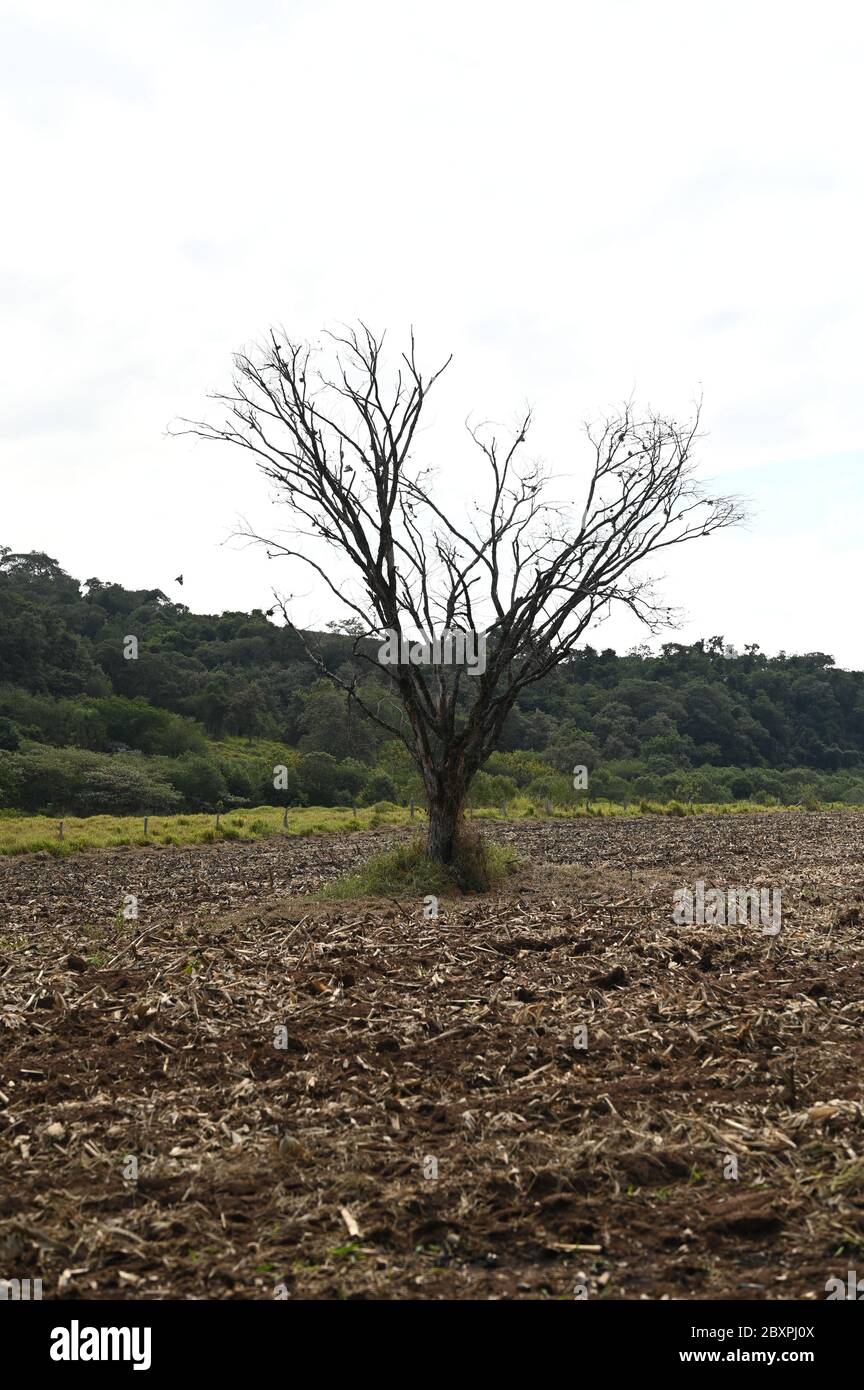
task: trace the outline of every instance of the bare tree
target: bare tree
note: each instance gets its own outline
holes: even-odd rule
[[[434,475],[411,460],[419,421],[430,390],[448,363],[426,377],[417,364],[413,334],[387,389],[380,340],[363,326],[329,338],[329,352],[274,334],[253,354],[237,355],[232,391],[212,397],[228,410],[222,423],[184,422],[189,431],[248,449],[289,510],[290,526],[275,539],[253,535],[274,555],[293,557],[311,567],[347,611],[357,654],[375,663],[368,641],[394,634],[401,654],[393,664],[378,665],[398,700],[369,697],[370,684],[327,671],[310,646],[310,655],[366,714],[405,744],[422,778],[428,804],[428,853],[446,864],[456,856],[467,786],[495,746],[519,692],[566,660],[588,625],[615,602],[626,605],[652,629],[669,624],[672,611],[659,605],[640,563],[662,550],[728,526],[743,515],[735,498],[706,497],[693,476],[699,411],[686,424],[626,405],[596,428],[587,427],[589,467],[581,506],[551,500],[551,474],[524,454],[531,416],[527,414],[504,443],[489,427],[470,430],[486,466],[487,496],[465,519],[451,517],[434,492]],[[403,643],[443,632],[485,638],[485,669],[413,663]],[[333,568],[335,553],[349,563],[353,587]],[[290,624],[284,599],[276,601]],[[318,365],[330,357],[329,373]]]

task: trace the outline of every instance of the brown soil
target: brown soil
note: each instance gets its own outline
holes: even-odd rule
[[[394,832],[178,850],[130,850],[0,860],[0,1277],[42,1277],[46,1298],[271,1298],[281,1283],[291,1298],[571,1298],[581,1284],[592,1298],[825,1298],[825,1280],[864,1261],[864,1125],[862,1121],[864,816],[792,813],[751,817],[514,823],[488,829],[520,850],[525,866],[501,894],[442,902],[438,920],[425,920],[421,901],[316,904],[307,891],[394,838]],[[772,887],[783,891],[783,931],[772,939],[753,926],[674,926],[671,892],[701,879],[710,887]],[[139,896],[139,920],[117,924],[124,893]],[[733,1155],[739,1179],[723,1178]]]

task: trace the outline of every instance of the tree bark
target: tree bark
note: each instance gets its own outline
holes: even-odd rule
[[[444,864],[449,864],[453,862],[463,809],[463,799],[454,795],[431,798],[428,809],[429,821],[426,844],[426,852],[431,859]]]

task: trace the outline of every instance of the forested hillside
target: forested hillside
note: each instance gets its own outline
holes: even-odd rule
[[[207,810],[221,806],[270,803],[337,805],[419,797],[419,784],[402,748],[379,727],[347,711],[344,696],[319,674],[297,637],[260,611],[199,616],[155,589],[134,591],[93,577],[80,584],[45,554],[16,555],[0,547],[0,807],[52,812]],[[738,653],[714,637],[689,645],[666,643],[658,656],[645,649],[622,656],[588,646],[550,677],[524,691],[506,726],[500,748],[473,785],[475,804],[495,804],[521,790],[532,798],[573,799],[570,771],[579,762],[589,767],[591,796],[799,802],[816,799],[864,802],[864,673],[837,670],[828,654],[766,656],[755,644]],[[351,636],[332,631],[309,636],[330,670],[351,670],[356,660]],[[380,681],[379,700],[387,695],[373,663],[357,667],[366,685]],[[286,764],[285,788],[273,789],[273,767]],[[137,660],[124,656],[128,636],[137,638]]]

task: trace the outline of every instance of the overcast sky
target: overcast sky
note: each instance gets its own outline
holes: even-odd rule
[[[148,0],[148,4],[0,0],[0,122],[5,194],[0,243],[3,469],[0,541],[16,550],[47,549],[74,575],[162,589],[199,611],[269,607],[272,585],[300,593],[309,626],[340,615],[303,577],[275,571],[260,552],[225,543],[241,514],[263,530],[272,514],[266,488],[244,455],[164,433],[175,416],[202,414],[207,391],[228,385],[232,354],[278,323],[302,339],[358,316],[399,339],[413,322],[422,359],[454,354],[419,442],[419,458],[471,483],[474,456],[453,424],[468,415],[508,420],[528,401],[537,413],[533,449],[557,470],[585,466],[580,424],[627,395],[679,416],[704,396],[703,474],[752,499],[748,528],[699,543],[665,559],[664,596],[688,610],[674,641],[718,634],[772,651],[828,650],[842,665],[864,667],[861,609],[862,435],[862,9],[853,3],[621,0],[587,3],[377,0]],[[642,637],[631,620],[609,621],[592,640],[624,650]]]

